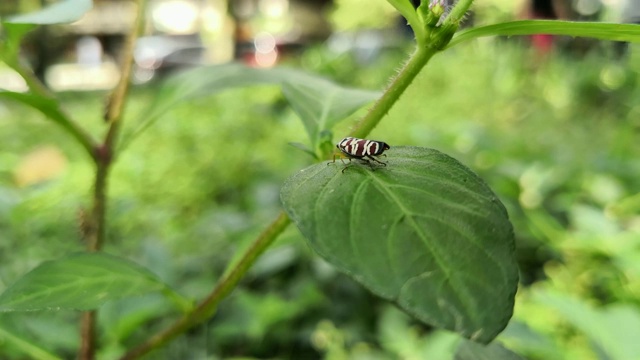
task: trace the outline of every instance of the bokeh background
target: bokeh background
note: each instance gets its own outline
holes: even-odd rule
[[[370,137],[390,144],[431,147],[452,155],[482,175],[506,205],[515,228],[521,280],[514,317],[498,341],[528,359],[640,359],[640,108],[640,53],[637,45],[547,36],[482,39],[455,47],[432,60]],[[234,90],[178,104],[126,148],[114,168],[111,180],[107,252],[126,256],[148,267],[183,294],[199,299],[209,291],[228,263],[280,212],[279,187],[289,175],[313,162],[312,158],[287,143],[308,141],[301,122],[287,105],[277,87],[261,86]],[[349,86],[382,90],[413,49],[412,34],[387,2],[274,0],[221,1],[149,0],[145,31],[136,48],[134,82],[126,113],[125,133],[136,127],[136,118],[153,99],[165,79],[185,69],[236,60],[255,67],[286,66],[300,68]],[[224,302],[213,319],[176,340],[156,356],[168,359],[270,358],[289,359],[444,359],[454,336],[413,321],[390,304],[376,298],[313,254],[293,225],[257,263],[240,287]],[[89,208],[94,169],[81,148],[43,115],[21,105],[3,101],[0,105],[0,291],[43,261],[84,249],[78,232],[84,209]],[[67,110],[96,136],[103,133],[102,111],[105,92],[117,82],[119,51],[135,11],[127,1],[103,1],[76,24],[38,28],[24,43],[24,55],[39,78],[58,94]],[[594,21],[634,22],[633,1],[597,0],[555,1],[550,15],[528,1],[477,0],[466,27],[524,18],[555,18]],[[108,304],[100,313],[101,357],[108,359],[176,317],[172,304],[158,294]],[[11,327],[45,348],[72,358],[77,346],[77,314],[69,312],[0,314],[0,327]],[[47,2],[16,0],[0,4],[0,16],[35,10]],[[0,87],[17,91],[26,88],[17,75],[0,63]],[[347,133],[360,113],[341,123],[334,133],[335,141]],[[17,350],[0,343],[0,358],[21,359]]]

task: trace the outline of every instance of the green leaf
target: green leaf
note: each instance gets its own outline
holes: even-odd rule
[[[390,4],[400,12],[402,16],[406,19],[413,30],[418,42],[422,44],[426,40],[426,36],[424,28],[422,22],[419,17],[415,9],[412,4],[410,0],[387,0]]]
[[[213,95],[219,92],[235,88],[257,85],[279,84],[289,75],[293,77],[302,76],[300,72],[279,68],[266,70],[250,68],[238,63],[229,63],[229,64],[201,67],[180,73],[166,80],[155,95],[152,103],[136,117],[137,126],[131,133],[125,134],[122,144],[124,148],[163,115],[176,105],[188,100]]]
[[[139,295],[155,291],[166,290],[166,286],[153,274],[144,268],[128,260],[103,253],[81,253],[71,255],[58,260],[45,262],[24,276],[0,295],[0,312],[37,310],[66,309],[88,310],[97,308],[106,301]]]
[[[388,151],[388,166],[375,165],[375,171],[356,160],[347,168],[339,162],[324,162],[302,170],[287,180],[280,194],[286,211],[316,252],[329,262],[383,298],[393,301],[410,314],[428,324],[456,331],[466,337],[485,343],[490,342],[506,325],[512,314],[519,273],[514,258],[514,235],[506,210],[496,196],[480,178],[456,160],[435,150],[415,147],[395,147]]]
[[[235,88],[259,85],[282,85],[286,83],[284,93],[286,98],[303,121],[312,139],[317,139],[318,133],[342,119],[366,103],[376,98],[380,94],[376,92],[343,88],[325,79],[297,70],[286,68],[260,69],[247,67],[241,64],[231,63],[227,64],[203,67],[187,71],[171,78],[164,83],[150,107],[144,110],[138,117],[138,127],[123,140],[125,146],[152,124],[156,120],[176,105],[186,100],[212,95],[219,92]]]
[[[530,35],[539,34],[562,35],[577,37],[588,37],[606,40],[617,41],[640,42],[640,25],[630,24],[599,23],[591,22],[575,22],[551,20],[522,20],[502,23],[474,28],[458,32],[449,43],[448,48],[458,44],[479,37],[496,36]]]
[[[297,142],[289,142],[288,144],[293,147],[304,152],[308,154],[312,157],[317,160],[319,160],[317,154],[313,151],[307,147],[307,145]]]
[[[2,347],[6,347],[8,343],[21,351],[31,359],[50,360],[60,360],[60,358],[42,348],[37,344],[25,338],[3,324],[0,322],[0,343],[2,343]]]
[[[467,340],[460,342],[454,360],[524,360],[524,358],[501,345],[500,343],[493,342],[487,345],[478,344],[472,341]]]
[[[59,124],[66,123],[68,120],[63,113],[60,112],[58,102],[54,99],[48,98],[30,93],[22,93],[0,90],[0,99],[3,98],[10,99],[19,102],[36,109]]]
[[[60,109],[60,105],[56,99],[38,95],[34,93],[22,93],[0,90],[0,99],[5,98],[20,102],[37,110],[66,130],[69,133],[81,144],[90,155],[93,155],[94,145],[94,141],[88,133],[78,126]]]
[[[3,26],[4,32],[4,36],[0,44],[0,59],[10,65],[16,64],[18,58],[18,54],[20,50],[20,43],[23,37],[36,26],[29,24],[8,24],[4,23]]]
[[[61,1],[34,12],[11,17],[4,21],[5,23],[22,24],[38,24],[42,25],[68,23],[73,22],[79,19],[92,8],[93,4],[91,0],[68,0],[66,1]]]
[[[363,106],[379,97],[381,93],[369,91],[345,88],[320,78],[316,78],[298,82],[287,81],[282,86],[282,91],[303,123],[311,140],[312,149],[315,149],[318,143],[321,131],[330,129],[339,122]]]

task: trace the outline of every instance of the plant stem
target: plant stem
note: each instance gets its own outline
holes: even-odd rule
[[[93,359],[95,356],[95,341],[96,339],[95,332],[96,311],[87,311],[81,314],[81,344],[78,356],[79,359]]]
[[[231,268],[214,289],[193,311],[185,315],[169,327],[147,339],[144,343],[124,354],[120,360],[130,360],[137,359],[155,349],[164,345],[188,329],[205,321],[214,314],[220,301],[226,297],[237,285],[258,257],[273,243],[280,233],[284,231],[291,221],[283,211],[274,222],[267,227],[245,252],[242,256],[240,261]],[[401,95],[411,83],[429,60],[439,50],[433,47],[419,47],[396,77],[383,95],[373,106],[352,132],[351,135],[357,137],[366,137],[399,99]]]
[[[382,96],[359,122],[351,133],[351,136],[361,138],[366,137],[388,112],[399,99],[401,95],[411,83],[430,59],[437,51],[436,49],[418,47],[417,49]]]
[[[185,315],[168,328],[161,332],[151,337],[145,342],[124,355],[120,360],[129,360],[136,359],[156,348],[160,347],[179,335],[189,328],[205,321],[214,314],[221,300],[225,298],[237,285],[256,260],[276,239],[287,227],[290,223],[289,217],[282,211],[276,220],[267,228],[262,232],[246,251],[238,263],[220,280],[218,284],[208,297],[203,300],[191,313]]]
[[[111,154],[115,154],[116,143],[122,121],[126,97],[130,86],[131,71],[133,66],[133,53],[135,48],[135,44],[142,27],[144,21],[146,0],[137,0],[137,4],[138,10],[135,22],[131,31],[128,35],[124,46],[123,55],[122,73],[119,82],[108,99],[105,115],[105,119],[110,125],[104,144],[104,146]]]
[[[93,198],[93,205],[88,230],[84,237],[87,244],[87,251],[92,252],[100,251],[104,243],[106,235],[106,218],[108,183],[108,178],[115,153],[115,145],[122,121],[122,116],[130,83],[130,79],[133,60],[133,56],[136,40],[140,32],[145,14],[144,7],[146,0],[137,0],[137,12],[135,21],[127,37],[124,45],[120,79],[109,98],[105,118],[109,125],[103,144],[94,148],[94,158],[96,169]],[[91,360],[95,358],[96,345],[96,311],[90,311],[83,314],[81,320],[81,344],[79,356],[79,360]]]
[[[457,26],[464,16],[472,4],[474,0],[459,0],[444,21],[442,25],[452,24]]]

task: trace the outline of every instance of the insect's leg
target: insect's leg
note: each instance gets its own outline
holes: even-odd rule
[[[342,170],[341,172],[344,173],[344,171],[348,168],[352,166],[352,164],[350,163],[346,165],[345,165]]]
[[[367,154],[367,158],[368,158],[378,163],[383,165],[384,166],[388,165],[386,163],[379,160],[372,156],[368,155]]]
[[[329,165],[335,163],[336,155],[334,152],[333,156],[333,160],[332,162],[328,162],[327,165]]]
[[[344,157],[339,154],[335,154],[334,152],[333,156],[333,160],[326,165],[329,165],[335,163],[336,159],[336,156],[339,157],[340,161],[344,164],[346,165],[345,161],[344,163]],[[349,160],[350,161],[351,161],[350,157]]]

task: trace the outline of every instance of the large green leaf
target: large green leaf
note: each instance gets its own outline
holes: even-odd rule
[[[312,148],[316,147],[321,131],[330,130],[333,126],[364,105],[378,98],[381,93],[370,91],[345,88],[320,78],[315,78],[310,81],[286,81],[281,88],[285,96],[302,121],[311,140]]]
[[[495,36],[529,35],[538,34],[563,35],[577,37],[590,37],[604,40],[619,41],[640,42],[640,25],[628,24],[601,23],[589,22],[575,22],[551,20],[522,20],[496,24],[474,28],[458,32],[449,43],[448,48],[458,44],[478,37]]]
[[[518,272],[514,257],[514,235],[506,210],[496,196],[478,176],[454,159],[435,150],[415,147],[396,147],[388,151],[388,166],[375,165],[375,171],[356,160],[346,170],[340,162],[316,164],[299,172],[288,179],[282,189],[281,196],[286,211],[316,252],[328,261],[382,297],[396,302],[401,308],[426,323],[452,330],[479,342],[488,343],[505,327],[512,313],[518,277]]]
[[[14,16],[7,19],[4,23],[25,24],[38,24],[42,25],[68,23],[73,22],[79,19],[87,12],[91,9],[93,4],[92,0],[67,0],[55,3],[35,12]]]
[[[198,68],[178,74],[165,82],[155,97],[154,102],[137,117],[137,127],[133,132],[126,136],[125,145],[131,141],[161,116],[174,106],[186,100],[212,95],[219,92],[235,88],[259,85],[285,85],[284,95],[303,121],[313,143],[317,140],[319,132],[339,121],[366,103],[376,98],[380,94],[376,92],[343,88],[325,79],[298,70],[287,68],[260,69],[247,67],[237,63],[225,64]]]
[[[55,309],[72,309],[85,310],[97,308],[106,301],[139,295],[155,291],[167,290],[166,286],[152,273],[140,266],[125,259],[102,253],[81,253],[71,255],[58,260],[45,262],[24,276],[0,295],[0,312]]]

